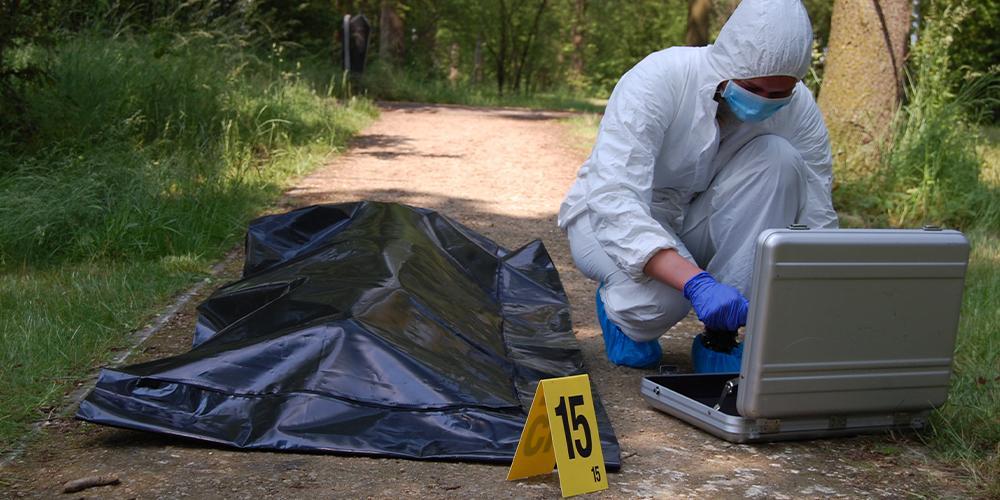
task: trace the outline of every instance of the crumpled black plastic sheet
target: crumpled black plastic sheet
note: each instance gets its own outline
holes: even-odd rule
[[[96,386],[80,406],[77,416],[90,422],[188,437],[248,449],[323,451],[424,459],[511,462],[537,383],[542,379],[584,373],[581,353],[571,329],[569,305],[555,267],[539,240],[512,252],[435,211],[395,204],[363,202],[348,204],[320,205],[255,220],[248,230],[243,278],[218,290],[200,306],[193,350],[170,358],[103,371]],[[615,471],[620,465],[620,449],[596,390],[593,394],[606,466]]]

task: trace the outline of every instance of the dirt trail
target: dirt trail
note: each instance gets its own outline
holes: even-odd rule
[[[888,436],[752,446],[733,445],[711,437],[651,409],[637,392],[643,371],[611,366],[605,359],[593,309],[594,286],[573,267],[564,235],[554,225],[559,203],[586,154],[560,123],[561,113],[414,105],[385,106],[381,119],[359,136],[349,151],[304,180],[290,194],[288,206],[365,199],[402,202],[439,210],[512,249],[540,237],[556,262],[573,306],[573,320],[591,376],[603,399],[622,446],[623,471],[609,477],[610,489],[602,495],[613,497],[758,497],[781,498],[828,497],[964,496],[955,473],[932,461],[918,441]],[[193,497],[273,498],[438,496],[449,497],[557,497],[560,489],[555,475],[513,483],[505,482],[506,467],[474,464],[426,462],[358,457],[236,451],[161,436],[96,426],[67,419],[55,421],[19,459],[0,470],[0,496],[56,497],[64,481],[113,472],[121,477],[121,485],[92,489],[76,495],[116,498]],[[129,362],[144,361],[187,350],[193,329],[193,308],[190,304],[162,331],[139,347]],[[686,367],[689,344],[699,325],[690,318],[663,337],[668,362]],[[230,263],[218,283],[237,277],[238,259]]]

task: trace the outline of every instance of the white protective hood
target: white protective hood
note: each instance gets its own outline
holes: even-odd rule
[[[723,80],[783,75],[801,79],[809,69],[813,29],[800,0],[743,0],[724,26],[715,44],[707,47],[673,47],[649,55],[621,77],[610,98],[593,149],[560,208],[558,225],[564,229],[578,217],[587,216],[599,245],[621,270],[639,282],[648,278],[642,272],[647,260],[660,249],[675,248],[683,255],[690,256],[678,235],[692,200],[707,189],[715,176],[741,146],[759,135],[772,134],[784,138],[800,153],[806,168],[807,191],[805,204],[796,221],[814,227],[836,227],[837,219],[829,196],[832,182],[830,146],[824,121],[807,86],[799,82],[791,102],[764,122],[736,124],[721,133],[716,118],[719,103],[712,98]]]
[[[805,8],[799,0],[743,0],[725,24],[714,44],[709,47],[709,62],[724,79],[745,79],[767,76],[790,76],[800,80],[805,77],[811,64],[812,26]]]

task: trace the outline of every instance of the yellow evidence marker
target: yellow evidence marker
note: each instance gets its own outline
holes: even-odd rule
[[[557,464],[562,495],[566,497],[606,489],[607,482],[602,449],[596,421],[588,374],[544,380],[539,382],[507,479],[516,480],[552,472]]]

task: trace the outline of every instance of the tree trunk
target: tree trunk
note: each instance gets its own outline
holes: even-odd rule
[[[505,0],[498,0],[497,4],[499,11],[499,21],[498,25],[500,30],[498,46],[494,54],[496,65],[497,90],[499,95],[503,95],[503,92],[507,67],[507,58],[510,17]]]
[[[519,60],[517,61],[516,72],[514,79],[514,86],[513,91],[518,92],[521,88],[522,76],[525,72],[529,59],[532,44],[538,32],[540,24],[540,20],[543,14],[547,4],[547,0],[541,0],[535,13],[531,30],[528,38],[522,49]]]
[[[704,46],[708,44],[710,20],[711,20],[712,4],[712,0],[689,0],[689,7],[686,37],[686,45],[691,46]]]
[[[457,42],[453,42],[450,46],[449,53],[449,69],[448,80],[453,87],[457,84],[460,75],[459,68],[459,45]]]
[[[477,38],[474,50],[474,57],[472,78],[474,83],[477,85],[482,82],[483,74],[483,56],[482,52],[483,46],[482,36],[480,33]]]
[[[571,71],[577,77],[582,77],[584,73],[584,43],[586,32],[586,0],[576,0],[574,12],[574,17],[571,34],[571,42],[573,49],[571,55]]]
[[[403,22],[397,11],[397,5],[395,0],[382,0],[379,28],[379,57],[381,61],[395,63],[401,59],[403,43]]]
[[[6,60],[4,55],[7,48],[7,44],[13,44],[14,39],[19,35],[17,28],[18,18],[18,11],[20,0],[12,0],[6,4],[6,12],[3,13],[5,17],[4,21],[0,23],[0,85],[4,82],[5,73],[8,69],[5,64]]]
[[[911,0],[835,0],[831,23],[829,47],[820,94],[818,101],[830,133],[836,165],[852,165],[847,176],[869,173],[878,163],[878,147],[891,136],[890,124],[902,98],[902,76],[912,11]]]

